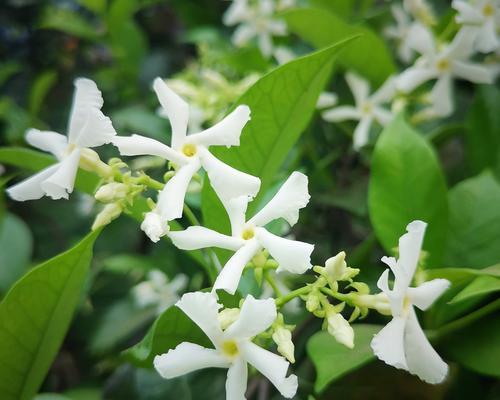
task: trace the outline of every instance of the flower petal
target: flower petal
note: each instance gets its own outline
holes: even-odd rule
[[[240,171],[224,163],[211,154],[207,149],[200,149],[200,160],[203,167],[207,173],[211,185],[223,203],[235,198],[243,196],[255,197],[259,191],[261,182],[259,178]]]
[[[176,304],[195,324],[199,326],[216,347],[218,347],[222,339],[222,331],[218,319],[218,310],[222,307],[217,301],[213,294],[204,292],[192,292],[184,294],[180,300]]]
[[[387,364],[397,368],[407,370],[404,345],[404,336],[406,320],[401,317],[394,317],[381,331],[374,336],[370,344],[373,351],[376,356]]]
[[[60,162],[44,169],[36,174],[6,189],[6,191],[13,200],[20,201],[34,200],[39,199],[45,195],[45,191],[41,188],[41,183],[47,179],[57,171],[60,166]]]
[[[250,10],[249,9],[247,0],[233,0],[230,5],[225,12],[223,16],[223,23],[227,26],[231,26],[236,24],[245,20],[249,14]]]
[[[478,29],[477,35],[476,39],[474,43],[477,50],[483,53],[488,53],[496,50],[500,46],[500,42],[496,30],[496,26],[495,21],[492,19],[487,21],[482,28]]]
[[[233,364],[229,368],[227,376],[225,388],[226,388],[226,399],[231,400],[246,400],[245,393],[247,388],[248,370],[246,361],[240,358],[233,362]]]
[[[370,90],[370,86],[367,80],[363,79],[362,77],[357,74],[353,72],[346,72],[345,78],[350,89],[353,95],[356,105],[358,106],[364,103],[368,98]]]
[[[461,78],[469,81],[474,83],[478,83],[489,84],[493,83],[493,75],[489,68],[485,66],[475,63],[469,62],[453,61],[452,66],[453,73],[457,76]]]
[[[201,369],[213,367],[220,368],[228,368],[230,364],[222,354],[216,350],[205,348],[197,344],[187,342],[183,342],[174,349],[169,350],[167,353],[159,355],[154,358],[154,366],[157,371],[163,378],[170,379]]]
[[[37,129],[29,129],[26,133],[25,139],[27,143],[34,147],[53,154],[59,159],[61,159],[68,145],[67,137],[58,133],[50,131],[41,131]]]
[[[277,316],[275,301],[271,298],[263,300],[257,300],[251,295],[247,295],[242,305],[238,319],[229,326],[224,332],[224,336],[227,338],[251,338],[268,329],[275,320]]]
[[[140,227],[150,239],[152,241],[155,243],[159,241],[161,237],[165,236],[169,231],[169,227],[167,219],[163,219],[159,213],[153,211],[146,214],[142,223]]]
[[[186,229],[187,230],[170,232],[169,236],[175,246],[180,249],[185,250],[192,250],[210,247],[216,247],[235,251],[242,247],[246,242],[241,238],[238,238],[222,234],[210,229],[200,226],[191,226]]]
[[[270,201],[256,214],[251,218],[249,222],[257,226],[263,226],[272,221],[279,218],[284,218],[292,227],[298,220],[299,214],[299,210],[308,204],[310,197],[308,190],[308,177],[300,172],[294,171],[289,177]]]
[[[400,237],[399,242],[399,250],[398,269],[401,269],[404,273],[402,276],[402,280],[406,280],[405,284],[407,288],[412,279],[416,269],[419,259],[425,232],[427,225],[424,221],[415,220],[406,227],[407,233]]]
[[[232,236],[234,237],[241,236],[243,230],[245,225],[246,216],[246,212],[249,200],[248,196],[241,196],[227,201],[223,204],[230,219]]]
[[[483,20],[483,17],[479,11],[470,4],[465,1],[461,0],[452,0],[452,6],[458,13],[456,16],[456,21],[460,24],[481,24]]]
[[[421,379],[428,383],[433,384],[441,383],[445,379],[448,372],[448,367],[431,345],[425,335],[418,321],[414,310],[411,307],[406,325],[404,340],[404,344],[408,371],[416,375]]]
[[[232,43],[237,47],[241,47],[246,45],[251,39],[257,35],[256,27],[248,23],[242,23],[237,27],[232,36]]]
[[[246,123],[250,120],[250,108],[245,105],[240,105],[222,120],[213,126],[199,133],[187,136],[187,140],[190,142],[208,147],[211,146],[238,146],[240,143],[241,132]]]
[[[189,105],[184,100],[168,87],[166,83],[161,78],[157,77],[153,83],[153,88],[157,96],[160,103],[168,117],[172,128],[172,148],[179,149],[184,142],[186,135],[189,116]]]
[[[453,91],[452,80],[451,76],[448,74],[440,77],[438,79],[432,90],[430,95],[432,106],[429,110],[431,115],[435,115],[441,117],[445,117],[449,115],[453,112],[454,107],[453,100]]]
[[[346,120],[358,120],[361,118],[361,114],[357,108],[350,106],[339,106],[326,111],[321,114],[323,119],[330,122],[338,122]]]
[[[268,57],[272,55],[273,51],[273,43],[272,38],[270,32],[260,32],[258,35],[258,46],[262,54],[266,57]]]
[[[373,111],[373,114],[376,120],[380,125],[385,126],[390,123],[393,119],[394,118],[394,114],[390,111],[387,109],[380,107],[375,107]]]
[[[428,309],[450,286],[450,282],[445,279],[436,279],[426,282],[415,288],[408,288],[408,296],[413,304],[420,309],[424,311]]]
[[[273,234],[272,234],[263,228],[255,228],[256,239],[259,241],[263,248],[267,249],[272,257],[279,263],[278,272],[285,270],[294,273],[301,274],[303,273],[312,267],[310,257],[314,249],[314,245],[299,241],[282,238]]]
[[[59,167],[51,176],[41,183],[41,187],[48,196],[55,200],[63,198],[68,200],[69,193],[72,193],[76,176],[78,169],[80,157],[80,149],[74,149],[71,154],[66,157],[59,163]]]
[[[446,49],[445,48],[444,54],[449,58],[455,61],[458,60],[465,60],[471,57],[474,52],[474,42],[476,38],[477,34],[477,30],[475,27],[467,26],[463,26],[454,37],[452,41]]]
[[[353,135],[353,149],[358,150],[367,144],[369,139],[369,134],[371,126],[373,119],[370,115],[362,118],[355,128]]]
[[[419,53],[432,60],[436,55],[436,47],[433,34],[428,28],[419,23],[414,23],[410,28],[408,32],[408,45]]]
[[[417,87],[426,82],[437,77],[437,71],[431,68],[423,67],[410,67],[400,74],[397,79],[396,83],[397,89],[403,92],[407,93],[413,91]]]
[[[154,139],[136,134],[134,134],[128,137],[116,136],[112,142],[118,148],[121,155],[126,156],[148,155],[157,156],[175,163],[179,165],[185,165],[189,160],[185,156],[166,145]]]
[[[82,123],[80,128],[77,132],[73,132],[69,139],[69,143],[74,144],[80,147],[85,148],[97,147],[111,142],[116,133],[115,129],[113,128],[111,120],[106,116],[97,108],[89,108],[86,110],[80,112]]]
[[[396,79],[394,76],[390,76],[380,87],[377,91],[370,96],[371,103],[375,105],[381,104],[389,102],[393,99],[396,89]]]
[[[234,294],[238,286],[244,267],[260,249],[260,244],[254,239],[248,241],[245,245],[235,252],[235,253],[227,262],[219,274],[214,284],[213,289],[214,293],[217,289],[222,289],[231,294]]]
[[[319,96],[316,106],[318,109],[322,109],[335,106],[336,105],[338,101],[338,97],[335,93],[331,92],[321,92]]]
[[[271,382],[285,398],[291,398],[296,394],[298,386],[298,380],[296,375],[286,376],[289,364],[284,358],[262,348],[251,342],[244,342],[240,344],[239,348],[243,358],[252,365],[268,379],[271,381]]]

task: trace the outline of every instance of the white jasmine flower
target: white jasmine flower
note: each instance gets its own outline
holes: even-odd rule
[[[376,92],[370,95],[370,86],[368,82],[354,73],[350,72],[346,74],[346,80],[353,94],[355,102],[355,106],[339,106],[323,112],[322,116],[326,121],[337,122],[347,120],[358,120],[359,123],[355,129],[353,136],[353,148],[358,149],[366,145],[368,141],[370,128],[374,120],[383,126],[387,125],[394,117],[393,113],[381,105],[390,102],[394,96],[395,90],[395,81],[391,76]]]
[[[397,79],[397,88],[404,92],[409,92],[429,80],[438,79],[431,92],[432,113],[436,116],[448,116],[453,110],[452,85],[454,78],[460,78],[475,83],[491,83],[494,75],[485,66],[468,61],[472,51],[472,45],[474,38],[466,29],[461,29],[450,44],[440,48],[436,44],[432,33],[421,25],[414,25],[410,35],[412,47],[422,55],[413,66],[404,71]]]
[[[246,297],[241,308],[239,318],[224,330],[220,326],[218,318],[218,311],[222,307],[210,293],[197,292],[185,294],[176,305],[191,319],[199,326],[212,342],[215,348],[205,348],[196,344],[184,342],[166,353],[155,357],[154,366],[161,376],[168,379],[174,378],[196,370],[213,367],[220,368],[228,368],[226,384],[226,400],[244,400],[247,384],[247,363],[251,364],[271,382],[285,398],[291,398],[295,395],[298,385],[298,378],[294,375],[286,376],[289,364],[284,358],[260,347],[252,342],[253,337],[269,328],[277,316],[276,307],[273,299],[257,300],[250,295]]]
[[[275,219],[283,218],[292,226],[297,222],[300,209],[306,206],[310,198],[307,187],[308,179],[304,174],[294,171],[276,194],[263,208],[247,221],[245,215],[248,202],[248,198],[244,196],[232,199],[224,203],[231,222],[232,236],[225,235],[201,226],[192,226],[183,231],[172,232],[168,235],[179,249],[190,250],[211,247],[217,247],[235,251],[234,255],[227,262],[214,283],[213,290],[223,289],[232,294],[236,291],[245,265],[262,249],[267,249],[272,257],[279,263],[278,271],[285,270],[295,273],[303,273],[311,267],[310,258],[314,246],[308,243],[282,238],[267,231],[264,226]]]
[[[268,57],[273,54],[273,36],[283,36],[287,34],[287,28],[285,22],[274,18],[275,10],[275,5],[273,0],[258,0],[253,2],[248,0],[233,0],[223,17],[223,23],[227,26],[238,25],[232,37],[232,41],[235,46],[240,47],[245,46],[252,38],[257,38],[259,48],[263,55]]]
[[[436,18],[433,10],[429,3],[425,0],[403,0],[403,5],[406,11],[410,13],[414,18],[422,24],[428,26],[436,24]]]
[[[68,199],[69,194],[72,193],[80,160],[88,159],[89,164],[95,162],[97,154],[88,148],[97,147],[110,142],[116,133],[109,118],[104,115],[100,110],[103,105],[102,96],[95,83],[91,79],[79,78],[74,81],[75,91],[67,136],[54,132],[29,129],[26,134],[26,141],[31,145],[41,150],[51,152],[59,161],[29,178],[7,189],[7,193],[15,200],[22,201],[38,199],[46,195],[54,199]]]
[[[223,200],[243,195],[255,196],[260,186],[260,179],[241,172],[223,163],[213,156],[209,150],[209,146],[234,146],[239,145],[239,139],[244,126],[250,118],[250,110],[248,106],[240,105],[225,118],[214,126],[199,133],[187,135],[187,125],[189,114],[189,105],[168,87],[162,79],[158,78],[154,82],[153,87],[163,108],[168,116],[172,127],[172,146],[170,147],[156,140],[138,135],[133,135],[129,137],[114,137],[113,144],[118,147],[121,154],[129,156],[142,155],[152,155],[161,157],[174,163],[178,168],[175,174],[167,183],[159,195],[155,209],[147,214],[141,226],[142,230],[155,242],[168,232],[168,222],[182,216],[185,195],[192,177],[201,167],[205,169],[212,185]]]
[[[334,311],[333,306],[327,313],[327,328],[329,333],[335,338],[337,342],[351,349],[354,348],[354,331],[347,320],[339,313]]]
[[[379,279],[377,286],[388,296],[393,318],[372,340],[371,346],[376,356],[386,363],[397,368],[406,370],[427,382],[433,384],[442,382],[447,375],[448,367],[432,347],[419,324],[415,311],[414,306],[422,310],[428,309],[442,294],[449,286],[450,282],[445,279],[436,279],[424,283],[416,288],[410,287],[417,265],[423,241],[426,225],[423,221],[414,221],[407,226],[407,233],[402,236],[399,241],[399,259],[385,257],[381,260],[388,265],[393,273],[395,278],[392,290],[389,289],[389,269],[385,270]]]
[[[483,53],[493,52],[499,47],[500,41],[498,36],[498,32],[500,28],[500,3],[496,0],[479,0],[475,1],[455,0],[452,3],[452,7],[456,9],[458,13],[456,17],[457,22],[471,28],[469,31],[475,35],[474,48]]]
[[[157,314],[160,314],[179,300],[179,293],[187,287],[188,280],[187,276],[182,274],[176,275],[174,279],[169,282],[168,278],[162,271],[154,269],[147,274],[147,280],[140,283],[133,288],[132,291],[135,302],[141,307],[156,306],[157,310]]]
[[[411,28],[415,22],[411,18],[400,5],[394,4],[391,8],[392,14],[396,22],[396,25],[387,27],[384,32],[387,37],[394,40],[399,44],[397,49],[399,58],[406,63],[410,62],[414,55],[414,51],[410,45],[409,35],[411,31]]]

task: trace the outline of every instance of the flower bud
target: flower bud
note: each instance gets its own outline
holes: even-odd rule
[[[287,329],[283,327],[278,327],[273,334],[272,338],[277,345],[277,349],[279,353],[285,357],[286,359],[292,363],[295,363],[294,350],[294,345],[292,341],[292,337],[291,332]]]
[[[375,295],[368,295],[366,294],[358,296],[355,303],[359,306],[374,309],[380,313],[384,315],[392,315],[391,309],[388,297],[385,293],[379,293]]]
[[[160,240],[160,238],[168,233],[170,229],[167,221],[162,221],[161,217],[158,213],[154,212],[147,212],[144,219],[141,224],[141,228],[152,241],[156,243]]]
[[[113,172],[112,168],[108,165],[101,161],[98,154],[94,151],[88,148],[81,149],[80,163],[79,164],[81,168],[88,171],[97,173],[100,176],[106,178],[112,176]]]
[[[98,189],[95,195],[96,200],[104,203],[108,203],[113,202],[124,199],[127,196],[129,187],[125,184],[116,182],[112,182],[102,186]]]
[[[238,308],[227,308],[218,313],[218,320],[222,329],[224,330],[228,328],[231,324],[237,320],[240,314],[240,309]]]
[[[321,269],[321,273],[326,275],[329,280],[338,281],[345,281],[351,279],[359,273],[359,269],[348,267],[345,258],[346,254],[342,251],[335,256],[328,259],[325,263],[325,267]]]
[[[118,217],[123,211],[122,206],[118,203],[111,203],[106,205],[102,211],[97,215],[95,220],[92,226],[92,230],[95,230],[110,223],[110,222]]]
[[[344,318],[341,314],[334,311],[330,311],[327,315],[327,324],[328,332],[340,343],[351,349],[354,347],[354,332],[352,328],[348,322]]]
[[[309,312],[313,313],[314,312],[319,308],[320,304],[320,302],[319,297],[315,291],[313,291],[307,296],[306,301],[306,308]]]

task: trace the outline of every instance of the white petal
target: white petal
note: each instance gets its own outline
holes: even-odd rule
[[[227,262],[219,274],[213,286],[213,291],[220,289],[222,289],[231,294],[234,294],[237,290],[242,273],[245,266],[260,249],[259,243],[254,239],[248,241],[245,245],[235,252],[235,253]]]
[[[319,109],[323,109],[329,107],[333,107],[338,101],[338,97],[335,93],[329,92],[321,92],[319,96],[316,106]]]
[[[365,102],[369,96],[370,88],[369,82],[357,74],[352,72],[346,72],[345,78],[355,100],[356,105],[359,105]]]
[[[273,51],[273,43],[272,38],[269,32],[260,32],[258,36],[258,45],[261,52],[265,57],[268,57],[272,55]]]
[[[376,356],[387,364],[400,369],[407,369],[404,347],[404,336],[406,320],[401,317],[394,317],[379,333],[374,336],[371,342],[371,348]]]
[[[68,139],[70,143],[75,143],[77,137],[84,126],[88,116],[88,111],[91,109],[100,110],[103,105],[103,100],[102,95],[97,86],[92,80],[84,78],[77,78],[74,82],[75,89],[68,131]]]
[[[232,36],[232,40],[233,44],[237,47],[242,47],[246,45],[253,37],[257,35],[257,32],[254,26],[247,23],[243,23],[238,26],[234,32]]]
[[[200,160],[203,167],[207,173],[211,185],[223,203],[235,198],[243,196],[254,198],[259,191],[261,182],[259,178],[240,171],[224,163],[211,154],[207,149],[200,149]]]
[[[68,145],[67,137],[58,133],[49,131],[41,131],[37,129],[29,129],[26,133],[25,139],[27,143],[34,147],[53,154],[59,159],[61,158]]]
[[[179,165],[184,165],[190,160],[179,152],[174,150],[168,146],[154,139],[136,134],[134,134],[128,137],[116,136],[112,142],[118,148],[121,155],[126,156],[151,155],[160,157],[164,159],[169,160]]]
[[[390,76],[382,85],[370,98],[372,104],[376,105],[384,103],[389,102],[393,99],[396,89],[396,80],[394,76]]]
[[[234,0],[227,9],[223,16],[223,22],[225,26],[231,26],[245,20],[248,16],[250,11],[246,0]]]
[[[169,231],[169,227],[167,219],[162,219],[161,215],[155,211],[146,213],[146,214],[142,223],[140,227],[150,239],[151,241],[155,242],[155,243],[159,241],[161,237],[165,236]]]
[[[477,50],[483,53],[487,53],[497,50],[500,44],[497,34],[495,22],[492,18],[486,22],[483,27],[478,30],[476,39],[474,43]]]
[[[408,296],[411,301],[415,306],[424,311],[428,309],[450,286],[450,282],[445,279],[436,279],[426,282],[415,288],[408,288]]]
[[[367,117],[363,117],[357,125],[354,131],[353,136],[353,149],[358,150],[367,144],[369,139],[369,134],[373,118],[370,116]]]
[[[226,390],[226,400],[245,400],[245,394],[247,386],[248,370],[246,361],[241,358],[239,358],[230,366],[228,372],[225,386]]]
[[[159,77],[153,81],[153,88],[163,109],[168,116],[172,129],[172,148],[179,149],[184,142],[187,130],[187,126],[189,118],[189,106],[184,100],[168,87],[166,83]]]
[[[413,91],[417,87],[426,82],[437,77],[437,73],[434,69],[430,68],[420,67],[411,67],[406,69],[402,74],[398,76],[396,83],[397,88],[402,91],[406,93]]]
[[[408,34],[408,45],[419,53],[423,55],[428,58],[433,58],[436,54],[436,48],[433,35],[431,31],[427,28],[419,23],[415,23],[410,27]]]
[[[437,81],[432,90],[430,95],[432,106],[431,112],[435,115],[442,117],[446,117],[452,113],[454,108],[453,99],[453,93],[452,80],[451,76],[447,74],[440,77]]]
[[[326,111],[321,114],[323,119],[330,122],[338,122],[346,120],[359,120],[361,117],[359,110],[354,107],[350,106],[339,106]]]
[[[199,326],[216,347],[221,343],[222,337],[222,331],[218,319],[218,310],[222,307],[217,301],[214,295],[210,293],[200,292],[185,293],[180,300],[176,304],[195,324]]]
[[[188,136],[187,140],[192,143],[199,144],[206,146],[238,146],[240,143],[241,132],[246,123],[250,120],[250,108],[245,105],[240,105],[222,120],[215,125],[199,133]]]
[[[183,342],[174,349],[169,350],[166,354],[159,355],[154,358],[154,366],[157,371],[163,378],[170,379],[201,369],[213,367],[222,368],[228,368],[230,364],[224,356],[216,350],[205,348],[196,344],[187,342]]]
[[[407,233],[400,237],[399,242],[399,251],[398,268],[404,272],[403,277],[407,280],[404,285],[408,286],[412,279],[416,269],[419,259],[427,224],[423,221],[415,220],[406,227]]]
[[[69,139],[69,143],[74,144],[80,147],[85,148],[97,147],[111,142],[116,133],[115,129],[113,128],[111,120],[107,117],[97,108],[89,108],[86,110],[80,112],[82,122],[78,131],[72,133],[71,137]]]
[[[465,1],[459,0],[452,0],[452,7],[457,10],[458,14],[456,17],[456,21],[461,24],[479,24],[482,22],[483,18],[480,12],[471,5]]]
[[[263,226],[272,221],[279,218],[284,218],[292,227],[298,220],[299,214],[299,210],[308,204],[310,197],[308,190],[308,177],[300,172],[294,171],[281,187],[272,199],[255,215],[251,218],[249,222],[257,226]]]
[[[165,185],[159,195],[157,209],[163,219],[170,221],[181,217],[183,212],[184,201],[188,186],[193,176],[200,169],[200,164],[198,159],[193,159],[191,162],[178,169],[175,174]]]
[[[464,60],[469,58],[474,52],[473,45],[477,35],[477,28],[468,26],[463,26],[454,37],[452,41],[449,46],[445,49],[444,54],[449,58],[453,60]]]
[[[242,247],[246,242],[241,238],[232,237],[201,226],[191,226],[186,229],[187,230],[170,232],[169,237],[177,248],[184,250],[192,250],[210,247],[216,247],[235,251]]]
[[[296,394],[298,386],[298,378],[294,375],[286,376],[289,365],[289,363],[282,357],[272,353],[258,346],[251,342],[243,342],[239,347],[244,359],[252,365],[269,380],[285,398],[291,398]]]
[[[281,20],[270,20],[268,26],[268,30],[272,35],[277,36],[285,36],[287,33],[287,26],[285,22]]]
[[[376,120],[380,125],[385,126],[391,122],[394,118],[394,114],[390,111],[384,108],[380,107],[375,107],[373,111],[373,114]]]
[[[489,84],[493,83],[493,75],[490,70],[485,66],[474,63],[468,62],[453,61],[452,68],[454,75],[474,83],[478,83]]]
[[[59,167],[51,176],[41,183],[42,188],[46,194],[48,196],[55,200],[63,198],[68,200],[69,193],[72,193],[80,159],[80,150],[74,149],[71,154],[66,157],[59,163]]]
[[[231,232],[234,237],[241,235],[245,224],[246,216],[246,212],[249,200],[248,196],[241,196],[227,201],[223,204],[229,217],[231,225]]]
[[[225,330],[224,334],[226,338],[251,338],[268,329],[275,320],[277,316],[275,301],[271,298],[263,300],[257,300],[252,295],[248,295],[243,302],[238,319],[234,322]]]
[[[278,272],[285,270],[294,273],[301,274],[303,273],[312,267],[310,257],[314,249],[314,245],[299,241],[282,238],[273,234],[272,234],[263,228],[256,228],[255,231],[256,236],[262,247],[268,250],[270,254],[279,264]]]
[[[448,367],[431,345],[420,326],[413,308],[410,309],[406,326],[404,341],[405,352],[408,371],[416,375],[421,379],[428,383],[435,384],[440,383],[445,379],[448,372]]]
[[[41,183],[47,179],[57,171],[61,164],[59,163],[53,165],[22,181],[6,189],[6,191],[13,200],[20,201],[34,200],[39,199],[45,195],[45,191],[41,188]]]
[[[296,54],[290,49],[286,47],[282,46],[278,47],[274,49],[274,54],[273,54],[277,61],[279,65],[282,65],[287,63],[297,58]]]

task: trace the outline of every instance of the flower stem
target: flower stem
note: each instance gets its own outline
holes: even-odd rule
[[[304,286],[289,293],[285,295],[279,297],[275,299],[276,305],[278,307],[280,307],[297,297],[308,293],[311,289],[309,286]]]
[[[265,279],[272,288],[275,293],[279,298],[280,296],[281,298],[282,294],[275,281],[273,277],[270,275],[269,270],[265,270],[263,271],[264,277]]]
[[[183,210],[186,217],[192,225],[197,225],[197,226],[201,225],[199,221],[194,213],[189,206],[185,203],[184,202]]]

